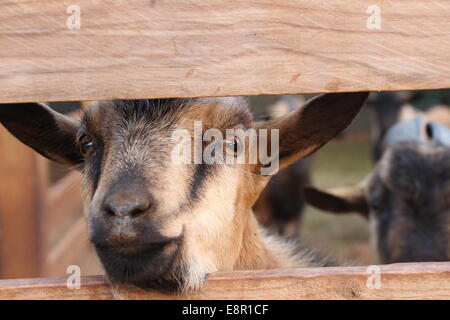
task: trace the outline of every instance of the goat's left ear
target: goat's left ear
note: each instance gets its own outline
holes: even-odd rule
[[[0,121],[8,130],[8,131],[22,142],[44,156],[50,159],[60,163],[72,166],[81,162],[82,158],[81,154],[77,147],[76,138],[77,131],[79,127],[79,121],[56,112],[46,105],[38,103],[24,103],[22,104],[0,104]]]
[[[280,169],[311,154],[336,136],[348,126],[361,109],[368,97],[369,92],[359,92],[357,93],[341,93],[323,94],[312,99],[296,111],[279,118],[271,120],[258,124],[254,129],[268,129],[268,145],[270,146],[271,129],[279,129],[279,146],[278,150],[272,150],[271,158],[278,157]]]

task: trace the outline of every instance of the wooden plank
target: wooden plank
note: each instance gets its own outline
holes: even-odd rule
[[[0,300],[8,300],[12,299],[23,300],[37,299],[62,300],[71,300],[78,299],[82,300],[91,299],[95,299],[104,300],[113,298],[109,288],[106,283],[103,276],[87,276],[82,278],[80,289],[68,289],[67,287],[65,278],[41,278],[0,280]]]
[[[368,278],[371,274],[366,267],[344,267],[276,270],[246,271],[218,272],[210,275],[207,285],[200,292],[187,295],[169,295],[156,292],[144,292],[137,290],[129,290],[125,298],[141,299],[284,299],[436,299],[450,299],[450,263],[415,263],[384,265],[380,266],[381,284],[381,289],[368,289],[367,284]],[[90,276],[82,278],[80,290],[68,289],[64,278],[54,279],[38,279],[4,280],[0,281],[0,299],[112,299],[112,293],[104,280],[103,276]]]
[[[0,171],[1,175],[0,184],[0,278],[32,277],[39,275],[40,255],[40,231],[39,220],[43,204],[43,194],[45,186],[42,177],[46,172],[41,158],[31,149],[25,146],[7,132],[4,128],[0,126],[0,154],[4,155],[0,162]]]
[[[53,185],[48,190],[47,199],[45,209],[43,213],[44,230],[57,226],[61,220],[69,212],[70,212],[80,204],[81,200],[81,184],[82,174],[78,171],[72,171]]]
[[[85,217],[81,216],[71,227],[64,236],[49,252],[45,258],[44,265],[42,269],[42,276],[49,277],[64,274],[68,266],[74,264],[77,259],[83,251],[88,249],[90,244],[88,240],[88,230]]]
[[[0,51],[0,102],[51,101],[146,98],[308,93],[374,90],[433,89],[450,87],[450,34],[448,14],[450,7],[449,0],[386,0],[379,2],[381,17],[381,29],[368,29],[368,20],[372,14],[366,13],[373,0],[331,0],[325,1],[297,0],[239,0],[230,2],[194,0],[155,1],[143,0],[78,0],[81,20],[80,28],[68,29],[67,23],[75,13],[66,13],[73,0],[9,0],[0,2],[0,47],[5,49]]]

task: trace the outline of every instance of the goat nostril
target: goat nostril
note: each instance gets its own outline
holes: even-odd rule
[[[425,127],[426,138],[429,140],[432,140],[434,137],[433,127],[431,123],[427,123]]]
[[[142,201],[132,201],[124,203],[113,201],[109,201],[105,203],[104,207],[104,211],[107,215],[111,216],[122,217],[135,217],[140,215],[146,211],[150,207],[150,203],[148,200]]]

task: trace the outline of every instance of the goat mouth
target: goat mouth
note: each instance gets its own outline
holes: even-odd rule
[[[162,242],[152,243],[147,244],[143,243],[144,244],[122,244],[106,245],[100,244],[96,246],[101,250],[106,250],[112,253],[124,256],[128,256],[132,257],[136,255],[145,255],[152,256],[158,254],[159,251],[166,250],[176,242],[174,241],[166,241]]]
[[[181,237],[175,240],[149,244],[123,245],[95,245],[95,249],[108,277],[113,281],[121,283],[131,284],[146,289],[166,289],[169,291],[175,290],[177,285],[171,280],[169,280],[171,272],[181,251]]]

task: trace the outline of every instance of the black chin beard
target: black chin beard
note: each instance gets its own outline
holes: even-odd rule
[[[167,279],[161,278],[163,279],[156,279],[137,281],[135,282],[133,281],[129,283],[139,288],[144,290],[148,290],[152,291],[153,290],[158,291],[164,293],[175,293],[179,292],[182,286],[177,280],[171,279]]]
[[[120,290],[132,290],[133,288],[137,288],[146,291],[157,291],[162,293],[173,294],[180,294],[185,293],[186,286],[185,286],[187,282],[185,280],[188,275],[188,269],[184,266],[179,266],[181,267],[174,268],[170,274],[167,274],[159,278],[147,279],[143,278],[139,279],[140,278],[128,279],[126,282],[120,279],[115,278],[111,276],[106,273],[107,278],[112,287],[122,288]]]
[[[154,277],[148,276],[152,273],[142,272],[141,266],[138,270],[133,270],[133,266],[121,265],[117,265],[113,264],[115,270],[119,266],[124,276],[117,277],[108,272],[108,267],[111,267],[111,261],[107,267],[102,263],[109,282],[113,285],[117,285],[124,288],[131,286],[129,285],[145,290],[153,290],[165,293],[184,293],[186,290],[189,291],[187,278],[189,280],[189,266],[186,264],[181,262],[180,255],[178,254],[173,257],[173,259],[169,265],[169,269],[158,277]]]

